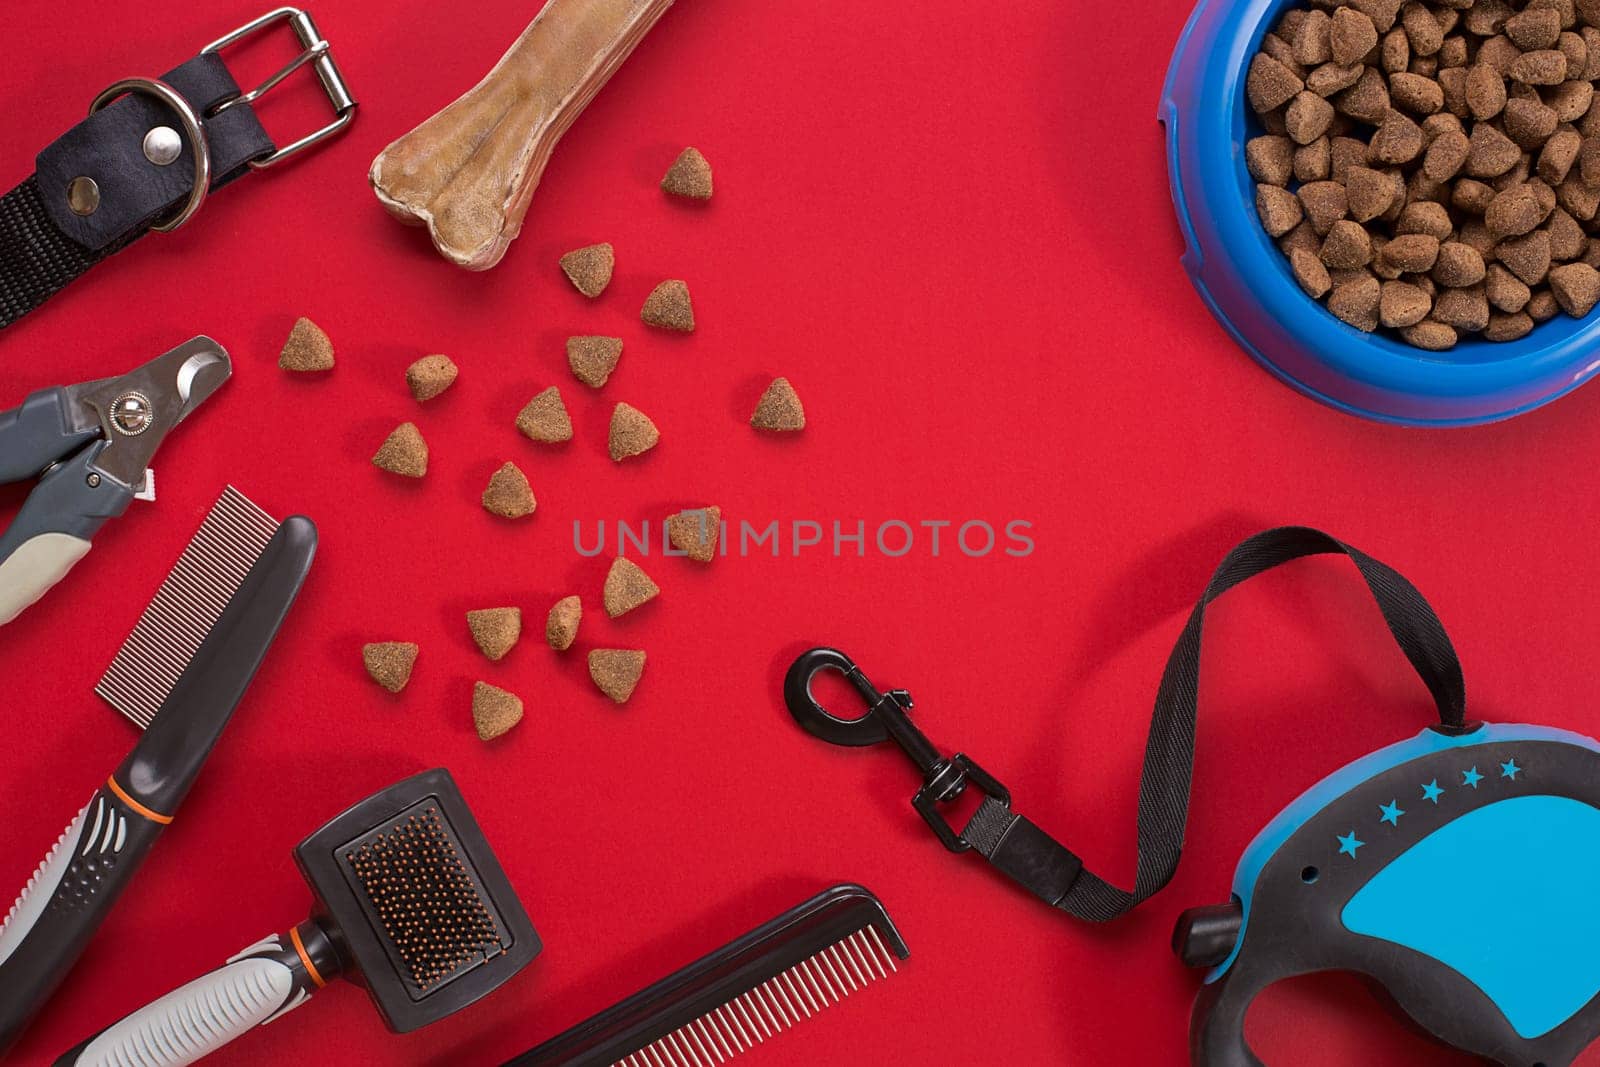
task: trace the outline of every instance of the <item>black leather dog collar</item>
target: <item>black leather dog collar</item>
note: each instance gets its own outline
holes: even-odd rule
[[[97,98],[89,116],[38,154],[35,174],[0,199],[0,328],[15,322],[96,263],[154,229],[165,232],[186,223],[210,192],[253,170],[269,166],[344,129],[356,107],[325,41],[306,12],[282,7],[208,45],[200,54],[156,80],[135,78],[119,82]],[[310,64],[333,105],[335,117],[329,125],[281,149],[269,138],[254,112],[253,101],[300,67]],[[220,57],[221,48],[282,19],[290,24],[304,49],[297,58],[249,93],[243,92]]]

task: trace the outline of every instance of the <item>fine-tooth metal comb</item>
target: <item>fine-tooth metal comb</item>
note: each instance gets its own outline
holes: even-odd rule
[[[198,649],[279,527],[279,522],[230,485],[221,494],[95,687],[95,692],[141,729],[147,728]]]
[[[714,1067],[776,1036],[874,982],[893,975],[910,953],[877,897],[860,885],[842,884],[829,889],[674,974],[511,1061],[504,1067]]]

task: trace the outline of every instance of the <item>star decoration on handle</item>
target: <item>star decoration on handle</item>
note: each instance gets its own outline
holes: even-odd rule
[[[1407,813],[1398,806],[1397,800],[1393,800],[1388,804],[1379,806],[1381,814],[1380,822],[1387,823],[1397,828],[1399,818]]]
[[[1515,780],[1518,774],[1524,769],[1517,764],[1514,758],[1507,762],[1500,764],[1501,773],[1501,777],[1508,779]]]
[[[1422,787],[1423,799],[1437,805],[1440,796],[1446,791],[1438,785],[1437,778],[1435,779]]]
[[[1354,830],[1347,835],[1335,835],[1340,845],[1339,853],[1355,858],[1358,849],[1366,844],[1358,839]]]
[[[1479,783],[1484,777],[1474,765],[1471,769],[1463,772],[1463,785],[1476,789]]]

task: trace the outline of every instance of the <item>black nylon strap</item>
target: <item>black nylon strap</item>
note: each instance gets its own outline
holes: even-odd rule
[[[1137,828],[1138,859],[1133,890],[1124,890],[1083,869],[1076,856],[994,797],[987,797],[961,834],[981,855],[1049,903],[1085,920],[1099,922],[1119,917],[1164,887],[1175,874],[1183,845],[1191,791],[1202,631],[1206,606],[1239,583],[1287,562],[1316,554],[1343,554],[1352,560],[1377,603],[1392,634],[1433,696],[1443,729],[1460,731],[1465,725],[1465,684],[1457,656],[1439,619],[1415,587],[1395,570],[1321,531],[1303,527],[1281,527],[1253,536],[1233,549],[1216,570],[1170,656],[1158,690],[1142,769]]]
[[[161,124],[182,131],[182,123],[164,103],[146,94],[129,94],[77,124],[37,155],[36,173],[0,199],[0,329],[19,319],[101,260],[132,243],[186,199],[193,186],[193,146],[185,142],[177,160],[162,168],[143,156],[142,139],[147,130]],[[212,165],[211,192],[248,172],[248,162],[271,152],[274,147],[248,103],[239,103],[203,119]],[[241,90],[218,55],[206,52],[187,61],[161,77],[201,115],[238,95]],[[98,209],[88,216],[76,216],[66,205],[66,189],[77,175],[94,179],[102,195]]]

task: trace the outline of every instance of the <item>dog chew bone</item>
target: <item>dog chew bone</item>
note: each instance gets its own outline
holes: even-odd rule
[[[384,149],[373,162],[368,180],[390,214],[411,225],[426,225],[439,254],[470,270],[486,270],[497,264],[518,232],[551,153],[568,128],[674,0],[550,0],[487,76],[468,92]]]

